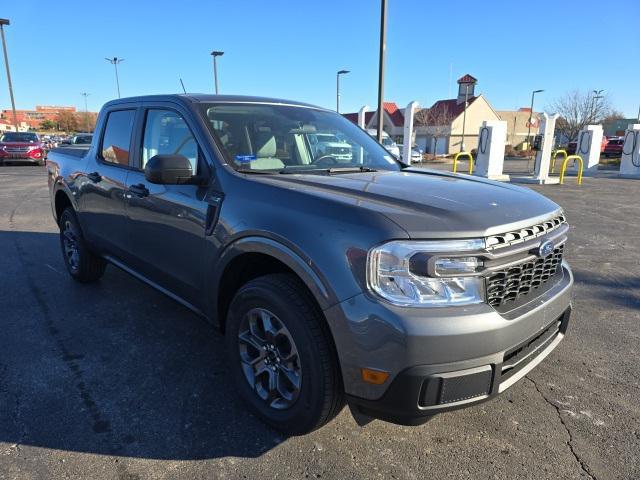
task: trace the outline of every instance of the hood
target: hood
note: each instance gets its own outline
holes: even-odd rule
[[[263,176],[259,180],[302,191],[338,202],[347,203],[382,214],[405,230],[411,238],[455,238],[487,236],[529,226],[558,213],[561,209],[557,204],[530,189],[470,176],[416,168],[411,168],[396,172],[383,171],[368,173],[325,175],[304,174]]]
[[[5,146],[22,147],[29,146],[40,147],[41,143],[39,142],[13,142],[3,141],[5,142],[0,142],[0,146]]]

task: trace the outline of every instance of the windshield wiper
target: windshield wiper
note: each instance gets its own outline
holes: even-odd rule
[[[296,168],[280,170],[278,173],[283,174],[327,174],[350,173],[371,172],[375,172],[378,170],[368,167],[361,166],[359,167],[340,167],[309,169],[300,168]]]
[[[338,167],[330,168],[326,170],[329,174],[340,173],[344,173],[367,172],[375,172],[378,170],[368,167],[361,166],[359,167]]]
[[[240,173],[253,174],[273,174],[276,172],[266,170],[250,169],[241,168],[235,170]]]

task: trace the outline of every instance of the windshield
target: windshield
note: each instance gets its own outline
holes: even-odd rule
[[[237,169],[277,173],[325,171],[329,169],[400,170],[401,166],[397,161],[364,131],[337,113],[306,107],[251,103],[223,103],[219,104],[204,104],[204,111],[212,132],[230,165]]]
[[[75,144],[79,144],[77,145],[83,144],[83,145],[92,143],[92,136],[90,135],[83,135],[81,136],[76,136],[73,142]]]
[[[21,132],[8,132],[3,134],[0,141],[5,142],[27,142],[34,143],[38,142],[38,138],[35,133]]]

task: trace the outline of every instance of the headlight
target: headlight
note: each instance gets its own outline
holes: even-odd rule
[[[483,249],[485,244],[483,239],[436,241],[393,241],[370,250],[367,265],[367,281],[370,289],[391,303],[400,306],[457,306],[483,302],[484,281],[481,277],[473,275],[482,267],[482,259],[464,253]],[[433,256],[432,267],[428,268],[427,264]],[[442,255],[437,256],[429,255],[437,252]],[[453,256],[460,253],[465,256]]]

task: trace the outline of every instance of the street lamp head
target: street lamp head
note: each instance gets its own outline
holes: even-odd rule
[[[539,90],[534,90],[533,93],[540,93],[545,91],[542,89],[537,89]]]
[[[0,25],[10,25],[10,21],[7,19],[0,19]]]
[[[336,73],[339,75],[343,74],[347,74],[351,72],[348,70],[340,70]]]
[[[211,54],[214,57],[220,56],[224,55],[224,52],[220,51],[212,51]]]

